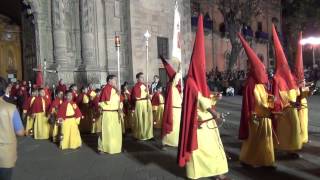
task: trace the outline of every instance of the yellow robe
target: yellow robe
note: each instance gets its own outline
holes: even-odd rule
[[[135,106],[135,110],[133,115],[134,119],[134,128],[133,135],[136,139],[143,140],[147,140],[153,138],[153,124],[152,105],[150,99],[146,100],[143,98],[147,98],[146,86],[142,85],[140,88],[141,94],[141,98],[137,98]],[[140,99],[144,99],[142,100],[138,100]]]
[[[34,128],[34,118],[33,118],[29,115],[27,115],[26,118],[26,133],[27,137],[29,135],[31,134],[29,134],[30,130]],[[29,109],[33,103],[35,99],[35,97],[32,97],[30,105]],[[28,112],[25,110],[22,112],[25,114]]]
[[[100,116],[94,120],[96,121],[92,123],[91,132],[92,134],[99,133],[103,130],[100,130],[103,128],[101,127],[102,125],[101,121],[102,117],[102,116]]]
[[[301,97],[301,102],[302,106],[300,110],[298,110],[299,118],[301,122],[302,136],[302,141],[303,143],[307,143],[308,141],[308,107],[307,98],[309,95],[309,88],[302,88]]]
[[[256,117],[252,117],[249,121],[249,138],[243,141],[240,155],[240,161],[253,166],[270,166],[274,165],[275,159],[274,154],[274,150],[272,128],[272,122],[270,118],[266,118],[271,115],[268,108],[273,106],[268,100],[268,94],[262,84],[256,84],[254,91],[255,105],[255,109]]]
[[[120,98],[115,89],[112,89],[110,99],[110,101],[101,102],[99,105],[103,111],[102,118],[102,131],[101,135],[98,139],[98,149],[99,151],[111,154],[120,153],[122,148],[122,127],[121,122],[120,115],[118,111],[119,108]]]
[[[60,143],[60,147],[62,150],[67,149],[76,149],[82,146],[82,142],[79,129],[78,126],[80,122],[80,118],[67,118],[63,120],[62,126],[62,130],[63,138],[61,142]],[[74,116],[75,113],[74,108],[70,103],[69,103],[67,107],[66,116]]]
[[[183,95],[181,94],[180,93],[176,87],[176,86],[178,83],[181,76],[181,73],[177,73],[173,81],[172,91],[172,95],[173,115],[173,126],[172,130],[169,134],[165,135],[162,141],[162,144],[165,145],[176,147],[178,147],[179,135],[180,129],[181,115],[181,111],[182,99]]]
[[[48,117],[46,116],[45,105],[45,101],[46,100],[42,99],[43,108],[43,112],[37,113],[34,114],[35,118],[34,119],[34,139],[49,139],[50,133],[50,125],[48,121]]]
[[[298,95],[298,91],[294,89],[291,90],[286,92],[280,92],[281,100],[282,103],[284,107],[286,107],[283,111],[283,113],[277,116],[276,117],[277,128],[276,133],[279,140],[279,144],[276,145],[276,149],[286,151],[294,151],[302,149],[303,142],[302,141],[302,135],[301,122],[299,118],[297,109],[291,106],[289,102],[290,101],[295,102]]]
[[[198,179],[198,178],[215,176],[224,174],[228,172],[228,164],[223,145],[220,138],[219,130],[217,126],[215,121],[211,120],[210,121],[203,123],[197,131],[198,149],[192,152],[191,158],[187,163],[186,167],[187,173],[187,177],[191,179]],[[211,108],[212,100],[204,97],[199,93],[198,98],[198,121],[204,121],[212,118],[212,115],[206,109]]]
[[[161,94],[159,95],[160,101],[160,105],[156,106],[153,106],[153,110],[154,114],[153,113],[154,119],[154,128],[158,128],[158,129],[162,128],[162,123],[164,108],[164,98]]]

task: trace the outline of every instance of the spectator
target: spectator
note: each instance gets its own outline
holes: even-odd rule
[[[160,76],[156,75],[154,76],[154,80],[151,85],[150,89],[150,93],[153,94],[156,92],[157,87],[161,87],[162,85],[159,79],[159,77]]]
[[[14,105],[5,101],[3,96],[10,94],[11,86],[6,82],[7,81],[0,76],[0,93],[1,97],[0,98],[0,153],[0,180],[10,180],[12,175],[12,171],[17,159],[17,142],[16,135],[20,136],[24,136],[24,128],[22,124],[20,116],[18,111]]]
[[[231,86],[229,86],[226,90],[226,96],[234,96],[234,91],[235,91],[233,87]]]

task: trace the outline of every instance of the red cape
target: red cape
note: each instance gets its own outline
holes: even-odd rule
[[[49,113],[53,113],[53,109],[56,109],[56,112],[61,104],[62,104],[63,100],[59,98],[56,98],[51,104],[49,110],[48,111]]]
[[[64,101],[60,106],[58,110],[57,117],[57,118],[61,118],[65,120],[67,118],[66,113],[69,102],[71,104],[73,108],[75,113],[74,116],[76,118],[81,118],[82,116],[82,114],[79,108],[75,102],[72,102]]]
[[[179,144],[178,149],[178,162],[181,167],[185,166],[186,162],[189,161],[192,151],[196,150],[198,147],[197,139],[198,119],[197,109],[198,97],[198,93],[199,91],[197,86],[195,82],[192,78],[189,77],[186,82],[185,85],[184,92],[184,96],[182,106],[182,111],[181,118],[182,120],[180,126]]]
[[[239,133],[239,138],[240,140],[244,140],[248,138],[249,136],[249,122],[251,118],[252,112],[256,111],[255,110],[255,100],[254,95],[255,81],[253,77],[249,76],[243,89],[242,107],[241,114],[240,124]]]
[[[65,84],[62,84],[59,80],[59,84],[58,84],[56,89],[58,93],[60,91],[64,93],[67,91],[67,88]]]
[[[151,100],[152,106],[159,106],[160,104],[160,95],[162,95],[158,92],[156,92],[153,96]]]
[[[31,114],[37,113],[44,112],[43,109],[43,107],[42,100],[46,101],[45,102],[45,111],[47,111],[49,104],[47,99],[45,98],[40,97],[36,97],[32,105],[31,106],[30,110]]]
[[[111,92],[113,88],[110,84],[107,84],[102,90],[100,98],[100,102],[110,101],[111,96]]]

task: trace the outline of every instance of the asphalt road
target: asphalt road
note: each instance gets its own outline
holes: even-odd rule
[[[79,150],[65,151],[59,150],[56,145],[48,141],[36,141],[28,137],[19,139],[19,158],[13,176],[13,180],[115,180],[120,179],[127,180],[162,180],[185,179],[185,169],[177,167],[176,160],[176,149],[170,147],[167,151],[160,150],[160,140],[142,142],[133,140],[130,136],[125,137],[123,144],[124,153],[114,155],[99,155],[96,151],[97,141],[97,137],[92,135],[83,135],[83,145]],[[237,137],[239,124],[241,105],[241,97],[238,96],[234,97],[225,97],[218,104],[218,111],[232,113],[228,117],[227,121],[220,129],[222,139],[226,152],[232,158],[229,161],[229,171],[228,176],[236,180],[261,180],[265,179],[280,180],[320,179],[320,96],[314,96],[309,99],[310,114],[309,116],[310,124],[309,131],[311,143],[305,145],[301,153],[303,157],[297,160],[287,159],[285,155],[279,152],[276,153],[277,165],[277,170],[255,169],[250,169],[242,167],[238,160],[241,144]],[[156,132],[157,137],[160,132]]]

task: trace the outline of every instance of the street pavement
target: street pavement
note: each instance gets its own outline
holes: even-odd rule
[[[102,155],[98,154],[96,149],[97,143],[97,137],[93,135],[83,135],[83,145],[80,149],[63,151],[59,150],[56,145],[46,140],[40,141],[36,141],[28,137],[23,138],[19,138],[19,151],[17,164],[13,176],[13,180],[119,180],[164,180],[185,179],[185,168],[178,167],[176,160],[176,149],[170,147],[165,151],[160,149],[159,131],[155,132],[156,137],[154,141],[149,141],[143,142],[134,140],[130,135],[125,137],[123,143],[123,153],[115,155]],[[227,120],[220,129],[221,136],[226,152],[231,159],[229,161],[229,171],[228,176],[235,180],[294,180],[307,180],[320,179],[320,96],[314,96],[309,99],[309,133],[311,142],[305,145],[301,153],[303,158],[295,160],[289,159],[281,152],[276,152],[277,166],[277,170],[244,168],[240,164],[238,159],[240,151],[241,143],[237,138],[240,117],[241,105],[241,96],[225,97],[218,103],[217,108],[218,112],[230,112]]]

